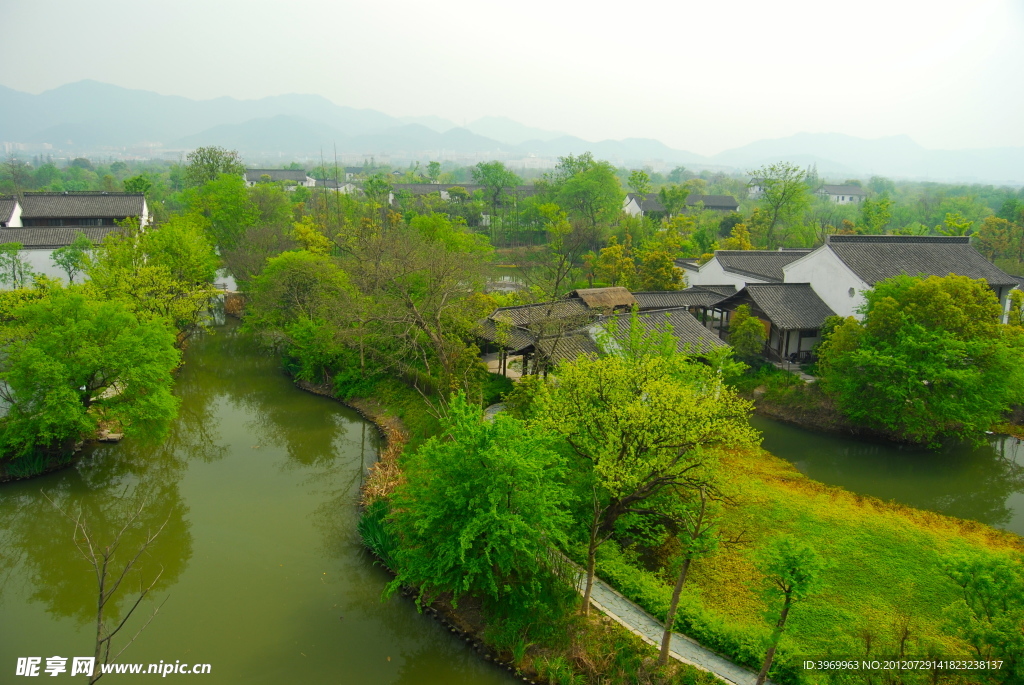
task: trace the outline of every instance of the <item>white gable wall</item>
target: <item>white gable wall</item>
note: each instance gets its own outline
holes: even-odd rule
[[[838,315],[844,317],[854,316],[859,319],[860,315],[856,311],[864,302],[864,291],[871,289],[869,285],[861,279],[834,254],[827,244],[782,268],[785,283],[809,283],[817,295]]]
[[[705,285],[733,285],[739,291],[749,283],[767,283],[768,281],[726,271],[715,256],[706,263],[700,266],[697,271],[685,270],[688,286]]]
[[[637,216],[641,214],[641,210],[635,198],[629,198],[623,209],[626,214],[632,217]]]
[[[22,210],[20,203],[16,201],[10,218],[7,223],[7,227],[22,227],[22,222],[21,218]]]

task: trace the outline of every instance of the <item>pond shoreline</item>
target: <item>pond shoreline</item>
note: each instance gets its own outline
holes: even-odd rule
[[[359,507],[363,510],[368,503],[368,495],[372,499],[387,495],[400,481],[401,476],[397,461],[408,440],[408,433],[398,418],[389,414],[386,409],[373,399],[367,398],[341,399],[334,394],[330,383],[315,384],[292,377],[295,388],[336,401],[354,410],[375,427],[384,441],[384,448],[378,452],[378,459],[370,468],[370,475],[362,488],[362,495]],[[422,612],[432,617],[453,634],[466,642],[486,661],[490,661],[532,685],[537,685],[537,672],[523,672],[512,663],[505,661],[482,637],[483,626],[471,621],[468,614],[457,610],[443,597],[423,605]],[[378,564],[394,577],[396,573],[371,549],[364,544],[364,549]],[[415,588],[403,587],[400,592],[406,598],[414,598],[416,594]]]

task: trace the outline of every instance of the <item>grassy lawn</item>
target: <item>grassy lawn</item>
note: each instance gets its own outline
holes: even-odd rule
[[[957,599],[957,589],[939,568],[943,554],[970,547],[1007,552],[1024,551],[1024,538],[980,525],[861,496],[805,478],[789,463],[760,450],[726,454],[721,461],[737,505],[725,509],[722,528],[729,538],[742,531],[745,543],[721,547],[715,555],[695,563],[688,584],[692,582],[677,628],[749,666],[756,666],[778,611],[763,595],[764,579],[757,569],[756,557],[766,541],[780,534],[792,534],[813,544],[828,562],[823,592],[797,603],[791,613],[783,643],[786,659],[865,655],[866,636],[870,635],[873,655],[894,654],[899,630],[909,627],[908,654],[967,655],[968,649],[950,634],[942,610]],[[621,590],[656,614],[663,613],[671,594],[670,572],[649,562],[651,556],[610,547],[598,568]],[[780,674],[782,681],[797,682]]]

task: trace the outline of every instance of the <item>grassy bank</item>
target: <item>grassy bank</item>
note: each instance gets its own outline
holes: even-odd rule
[[[725,454],[722,463],[736,503],[724,509],[723,530],[731,536],[741,533],[745,543],[722,547],[712,556],[694,563],[692,585],[676,627],[748,666],[756,666],[778,609],[758,590],[766,585],[755,561],[766,540],[788,533],[812,544],[827,560],[824,591],[799,603],[791,614],[783,644],[783,661],[827,656],[863,656],[870,645],[872,655],[895,654],[902,631],[907,631],[906,653],[922,657],[929,654],[966,655],[970,650],[953,635],[942,610],[960,597],[957,587],[941,572],[940,559],[948,553],[972,548],[990,551],[1017,552],[1024,550],[1024,539],[986,526],[865,497],[808,479],[787,462],[760,450]],[[663,614],[671,592],[669,573],[671,555],[662,550],[621,550],[611,547],[601,560],[599,571],[625,594],[656,614]],[[802,676],[796,668],[780,668],[776,680],[797,683]]]

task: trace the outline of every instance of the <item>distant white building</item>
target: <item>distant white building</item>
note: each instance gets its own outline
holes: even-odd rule
[[[853,204],[861,202],[867,197],[867,193],[860,186],[852,185],[822,185],[816,192],[819,196],[826,197],[831,201],[837,204]]]
[[[261,181],[278,182],[282,182],[287,186],[292,185],[310,188],[315,187],[317,181],[309,176],[305,170],[276,169],[246,169],[244,177],[247,186],[252,187]]]

